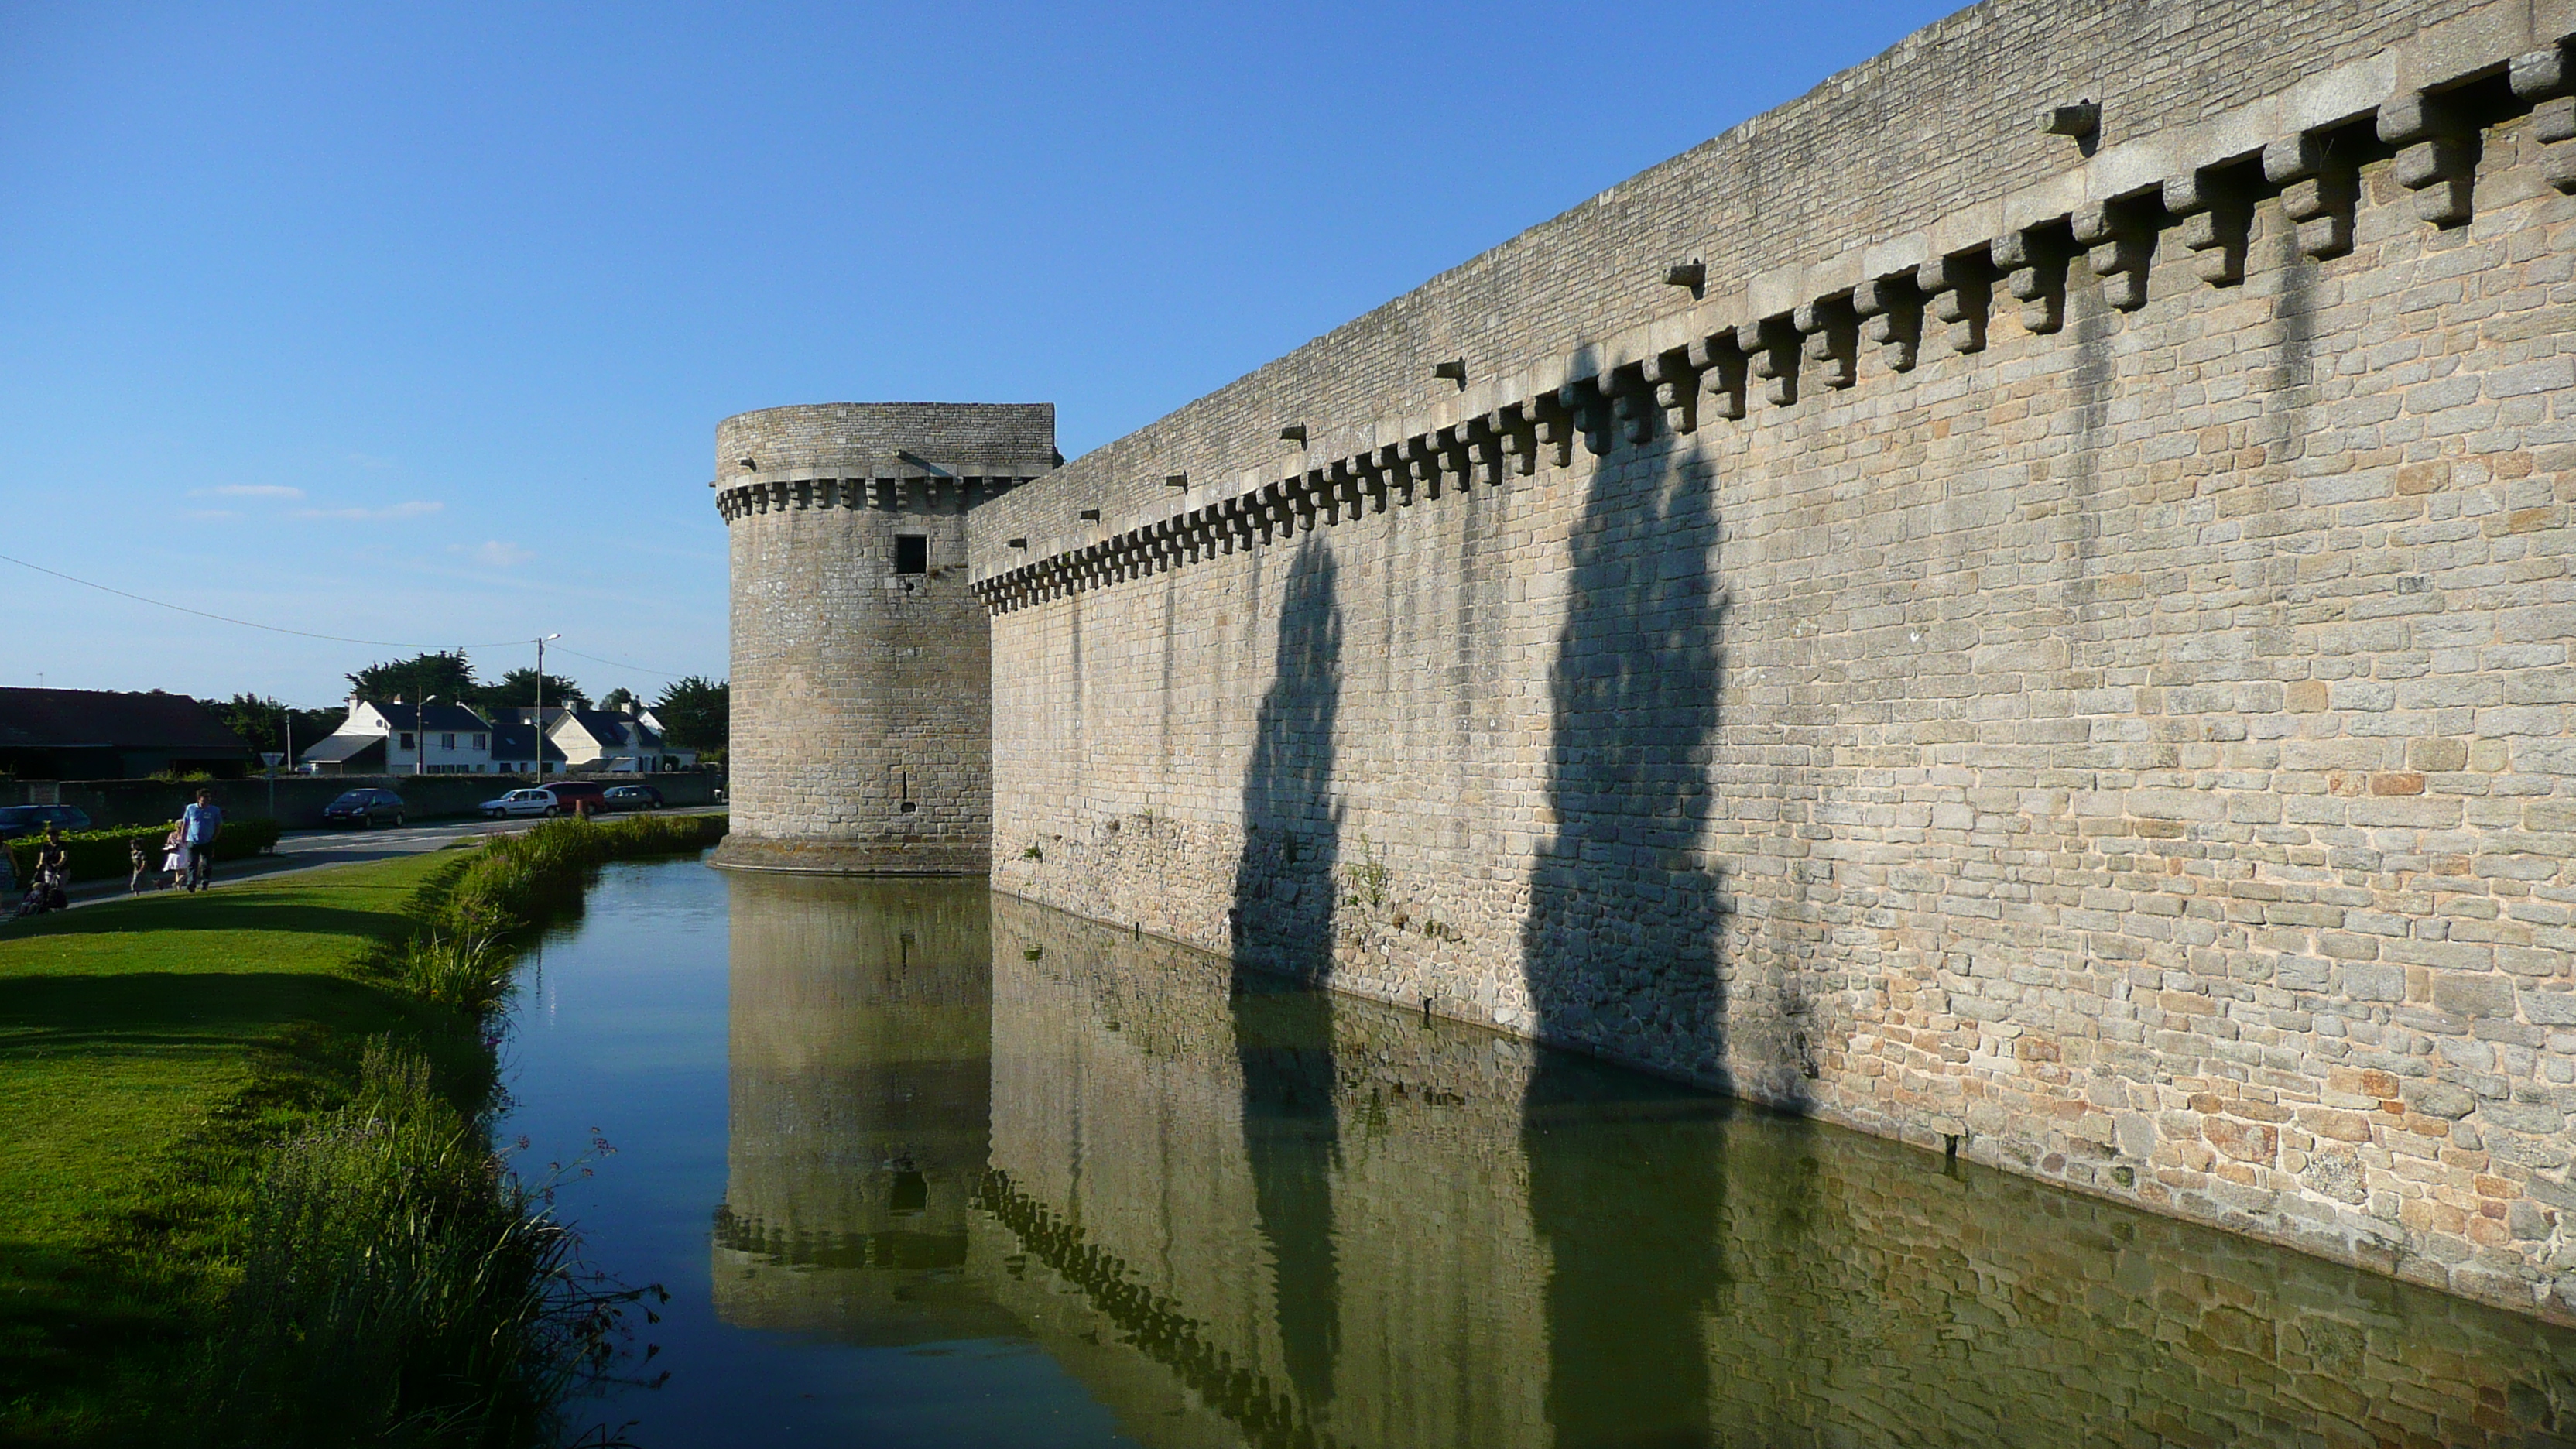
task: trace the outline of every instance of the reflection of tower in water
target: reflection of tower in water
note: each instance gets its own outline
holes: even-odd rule
[[[728,1187],[714,1227],[713,1287],[719,1315],[734,1326],[823,1333],[849,1341],[884,1344],[1013,1333],[1009,1319],[964,1285],[970,1198],[986,1165],[989,1114],[990,946],[982,880],[870,880],[744,873],[729,878],[731,956]]]

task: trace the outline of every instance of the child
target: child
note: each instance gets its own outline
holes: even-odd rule
[[[188,860],[182,829],[174,827],[165,838],[163,845],[162,868],[167,877],[164,888],[175,888],[180,884],[188,869]]]
[[[147,838],[137,837],[129,841],[129,858],[130,862],[129,895],[138,894],[143,887],[147,878],[153,871],[153,860]]]

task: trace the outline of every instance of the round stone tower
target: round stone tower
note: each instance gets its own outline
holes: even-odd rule
[[[715,861],[735,868],[850,873],[982,873],[990,867],[990,631],[985,608],[968,590],[966,513],[978,502],[1055,468],[1053,405],[877,403],[791,406],[744,413],[719,424],[715,491],[729,530],[731,581],[730,833]]]

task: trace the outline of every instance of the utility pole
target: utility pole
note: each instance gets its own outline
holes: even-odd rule
[[[543,780],[543,745],[545,734],[543,720],[545,677],[543,666],[545,642],[562,637],[558,631],[535,639],[536,651],[535,707],[532,719],[533,740],[532,747],[534,754],[533,771],[539,782]]]

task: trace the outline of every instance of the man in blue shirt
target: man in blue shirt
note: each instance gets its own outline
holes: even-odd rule
[[[223,813],[213,804],[211,790],[200,790],[195,803],[186,808],[181,824],[188,865],[185,888],[190,891],[200,891],[211,886],[211,851],[223,825]]]

